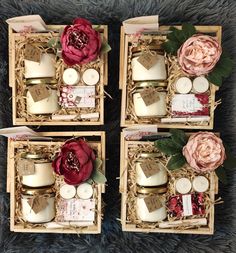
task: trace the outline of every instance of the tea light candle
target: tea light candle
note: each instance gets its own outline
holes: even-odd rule
[[[91,85],[96,85],[98,82],[100,77],[98,71],[94,69],[90,68],[91,69],[87,69],[83,74],[82,78],[85,84],[89,85],[93,86]]]
[[[208,190],[209,186],[209,182],[207,178],[203,176],[198,176],[194,178],[192,183],[193,187],[193,188],[195,191],[201,193],[199,192],[204,192]]]
[[[200,77],[196,77],[193,81],[193,92],[198,94],[201,93],[205,93],[209,88],[209,83],[207,79],[203,76],[198,76]]]
[[[148,106],[147,107],[141,96],[139,92],[137,92],[133,94],[133,99],[135,112],[137,116],[142,117],[150,117],[154,116],[158,117],[165,116],[166,114],[166,93],[164,92],[159,92],[159,100],[152,104]]]
[[[43,223],[51,221],[55,216],[55,194],[51,194],[47,192],[47,189],[37,189],[33,190],[25,190],[26,194],[22,194],[21,196],[22,214],[24,220],[29,222],[32,223]],[[49,196],[47,199],[47,203],[46,207],[37,213],[34,212],[28,201],[34,197],[36,197],[32,195],[37,192],[42,194],[43,194],[43,192]]]
[[[53,174],[53,171],[52,164],[47,162],[48,163],[37,163],[36,161],[34,165],[35,169],[35,173],[31,175],[26,175],[22,176],[22,184],[29,187],[41,187],[48,186],[54,184],[55,180],[55,178]]]
[[[162,207],[153,211],[154,212],[149,212],[149,211],[145,203],[144,199],[145,197],[141,195],[137,197],[136,206],[136,210],[138,218],[143,221],[150,222],[154,222],[163,221],[167,216],[166,208],[165,207],[164,202]]]
[[[184,194],[188,193],[191,189],[192,188],[191,181],[187,178],[179,178],[181,179],[177,179],[175,185],[176,191],[180,193],[180,194]]]
[[[157,186],[162,185],[167,183],[167,178],[168,180],[167,173],[167,172],[163,165],[159,163],[157,163],[158,169],[159,167],[159,172],[149,177],[146,177],[140,165],[143,162],[145,162],[145,159],[144,161],[136,162],[136,183],[141,186]]]
[[[80,80],[80,76],[78,72],[74,69],[73,68],[70,68],[66,69],[63,73],[63,82],[68,85],[74,85],[78,84],[79,80]]]
[[[192,82],[189,78],[185,77],[182,77],[178,79],[175,84],[176,91],[181,94],[186,94],[190,92],[192,88]]]
[[[76,188],[72,185],[64,184],[60,189],[60,196],[65,199],[70,199],[74,197],[76,193]]]
[[[42,100],[35,102],[34,101],[29,91],[27,91],[27,112],[33,114],[50,114],[55,112],[60,109],[58,102],[57,90],[50,89],[50,96]]]
[[[93,189],[91,185],[87,183],[83,183],[79,185],[77,189],[77,194],[79,198],[84,199],[88,199],[92,197],[93,193]]]
[[[135,57],[133,58],[131,63],[132,69],[132,77],[134,81],[151,80],[165,80],[167,77],[166,71],[165,60],[163,55],[157,55],[157,61],[155,65],[153,66],[148,70],[141,64],[138,62],[138,58],[140,57]]]
[[[42,53],[41,59],[39,63],[37,62],[26,60],[25,61],[25,78],[31,78],[50,77],[54,77],[55,75],[55,55],[53,54],[48,54],[44,53],[43,55]]]

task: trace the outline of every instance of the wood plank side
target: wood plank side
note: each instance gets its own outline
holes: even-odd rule
[[[103,79],[103,83],[106,87],[108,84],[108,53],[107,53],[103,55],[104,63],[104,68]],[[102,26],[103,30],[103,34],[107,42],[108,42],[108,26],[106,25],[104,25]]]
[[[124,67],[125,63],[124,58],[124,42],[125,38],[123,26],[121,26],[120,31],[120,54],[119,71],[119,89],[122,89],[123,88],[124,74]]]

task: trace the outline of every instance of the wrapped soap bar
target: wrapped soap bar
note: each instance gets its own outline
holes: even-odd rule
[[[191,193],[193,194],[179,195],[171,196],[168,202],[168,212],[171,217],[178,217],[196,215],[203,215],[205,212],[204,201],[204,197],[203,193]]]
[[[209,96],[206,94],[177,94],[173,96],[172,102],[172,106],[171,110],[172,112],[172,116],[182,117],[191,116],[208,116],[209,114]]]

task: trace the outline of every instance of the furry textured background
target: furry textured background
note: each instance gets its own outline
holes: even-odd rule
[[[207,0],[203,1],[193,0],[138,0],[105,0],[101,1],[89,0],[64,0],[43,0],[39,1],[23,0],[0,0],[0,18],[1,22],[0,47],[0,128],[12,126],[11,115],[11,92],[8,86],[8,43],[6,19],[15,16],[31,14],[40,14],[47,24],[70,24],[75,17],[81,16],[88,19],[96,24],[109,24],[109,42],[113,49],[109,56],[109,85],[106,89],[114,99],[106,99],[105,109],[105,126],[89,128],[96,130],[102,129],[107,131],[107,171],[108,185],[104,199],[107,204],[101,235],[69,235],[47,234],[29,234],[13,233],[9,231],[9,195],[5,192],[6,172],[6,142],[5,138],[0,138],[0,234],[1,252],[29,253],[92,252],[97,253],[102,252],[182,252],[212,253],[219,252],[236,252],[236,172],[228,172],[229,184],[225,186],[220,185],[220,195],[225,201],[223,205],[216,206],[215,227],[215,234],[211,236],[185,235],[126,233],[122,233],[119,222],[115,219],[120,216],[120,196],[118,192],[118,182],[116,178],[119,174],[119,135],[120,129],[119,125],[120,113],[120,93],[118,89],[119,55],[119,28],[122,21],[130,17],[143,15],[160,14],[160,24],[179,24],[183,22],[190,22],[194,24],[223,25],[223,45],[236,61],[236,2],[232,0]],[[226,80],[218,93],[218,97],[222,97],[222,104],[216,110],[215,130],[220,131],[225,142],[231,146],[232,150],[236,155],[236,71]],[[61,127],[41,127],[39,131],[48,130],[86,130],[82,127]]]

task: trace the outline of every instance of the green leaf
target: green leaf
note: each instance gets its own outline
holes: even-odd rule
[[[162,48],[169,54],[176,55],[178,50],[180,46],[178,43],[178,42],[170,40],[169,41],[162,43]]]
[[[61,45],[59,37],[53,37],[55,38],[51,38],[47,43],[48,47],[57,49],[61,48]]]
[[[208,74],[207,77],[208,81],[217,86],[221,86],[222,84],[222,79],[221,75],[218,74],[216,70],[214,70]]]
[[[156,140],[154,143],[157,148],[162,152],[167,155],[172,155],[182,152],[182,147],[181,147],[177,145],[176,144],[172,139],[159,139],[161,140]]]
[[[102,163],[103,163],[101,159],[97,158],[96,158],[93,165],[94,165],[94,169],[100,169],[102,165]]]
[[[109,53],[107,52],[111,51],[111,48],[109,44],[108,44],[105,40],[102,44],[100,52],[102,54]]]
[[[178,153],[180,154],[173,155],[168,162],[167,167],[169,170],[173,170],[178,169],[184,166],[186,162],[186,160],[184,156],[183,157],[182,153]]]
[[[182,148],[185,146],[188,140],[188,138],[185,133],[184,131],[177,129],[171,129],[170,131],[171,135],[171,139],[175,142],[173,143],[177,143],[175,144],[178,145]]]
[[[91,184],[92,185],[94,181],[90,178],[87,180],[86,179],[86,183]]]
[[[197,32],[195,28],[192,24],[186,23],[182,25],[182,29],[185,35],[186,39],[186,40],[195,34],[197,33],[195,32]]]
[[[92,174],[91,179],[95,182],[99,184],[104,184],[107,180],[103,173],[99,170],[98,169],[94,169],[93,173]]]
[[[227,184],[227,177],[226,172],[223,166],[218,167],[215,171],[216,173],[216,174],[221,182],[224,184]]]

